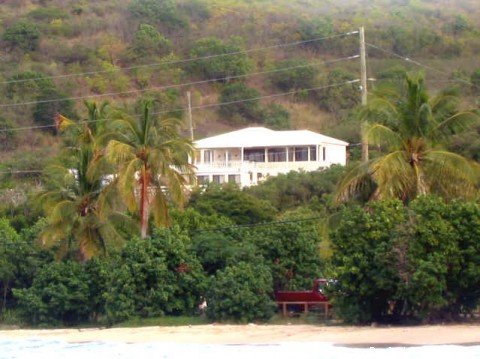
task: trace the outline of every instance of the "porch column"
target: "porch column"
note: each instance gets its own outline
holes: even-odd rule
[[[244,159],[244,149],[242,146],[240,149],[241,154],[240,152],[240,157],[241,165],[243,165]]]
[[[225,152],[225,162],[227,168],[229,164],[229,152],[227,149]]]
[[[268,148],[265,148],[264,153],[265,151],[265,162],[268,162]]]
[[[285,147],[285,150],[286,162],[289,162],[289,148],[287,147]]]

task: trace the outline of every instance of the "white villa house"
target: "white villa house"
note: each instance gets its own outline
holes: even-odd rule
[[[276,131],[261,127],[251,127],[195,141],[196,153],[192,163],[196,166],[197,185],[209,182],[224,183],[233,182],[242,187],[255,185],[268,177],[292,171],[313,171],[330,166],[334,164],[346,165],[346,148],[349,143],[307,130],[283,131]]]

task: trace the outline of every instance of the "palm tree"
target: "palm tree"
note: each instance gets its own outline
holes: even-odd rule
[[[121,238],[114,225],[116,218],[122,217],[122,223],[126,219],[116,210],[118,204],[113,193],[113,183],[108,183],[108,175],[107,165],[102,156],[101,144],[99,139],[108,116],[108,104],[104,103],[100,106],[92,102],[84,102],[88,112],[88,116],[80,125],[59,114],[56,119],[57,127],[65,136],[71,146],[66,148],[59,157],[60,162],[47,168],[47,188],[39,194],[38,198],[47,216],[48,224],[39,237],[44,245],[54,245],[60,243],[60,254],[65,253],[70,247],[72,239],[76,241],[83,260],[107,251],[107,242],[119,242]]]
[[[362,136],[373,146],[378,146],[381,154],[376,158],[356,166],[343,178],[337,189],[337,200],[347,200],[366,190],[370,192],[370,199],[399,198],[406,203],[417,196],[432,193],[448,198],[453,197],[467,198],[476,194],[479,177],[479,164],[447,150],[443,146],[449,136],[459,132],[479,119],[473,112],[456,112],[459,99],[449,93],[430,98],[425,89],[423,75],[419,75],[406,77],[405,88],[376,95],[363,115],[367,118]]]
[[[44,210],[47,214],[47,225],[40,236],[42,244],[51,246],[60,243],[60,254],[64,254],[70,249],[72,240],[76,240],[82,260],[86,260],[95,255],[107,252],[107,243],[121,242],[121,237],[113,224],[121,214],[114,211],[115,205],[115,197],[112,192],[112,186],[105,183],[105,179],[101,176],[93,176],[89,173],[94,157],[94,152],[88,147],[70,149],[71,155],[67,166],[60,164],[51,166],[47,169],[48,177],[48,188],[39,195],[39,200]]]
[[[137,116],[124,115],[113,123],[113,129],[116,134],[115,138],[110,140],[106,149],[106,156],[109,161],[117,166],[118,188],[121,197],[131,212],[135,212],[139,214],[142,239],[147,236],[148,222],[151,212],[157,225],[167,225],[169,221],[167,191],[171,200],[178,204],[182,204],[184,199],[184,188],[193,175],[193,167],[188,160],[193,154],[193,147],[191,141],[178,135],[179,121],[171,118],[159,119],[151,113],[152,102],[146,101],[141,104],[141,114]]]

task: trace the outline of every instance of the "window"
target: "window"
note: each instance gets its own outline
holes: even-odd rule
[[[269,148],[268,151],[268,161],[271,162],[285,162],[286,160],[286,149],[284,148]]]
[[[225,176],[223,175],[213,175],[213,182],[219,184],[223,184],[225,181]]]
[[[204,155],[203,162],[206,163],[211,163],[213,158],[213,151],[211,150],[204,150]]]
[[[240,175],[236,174],[237,175],[228,175],[228,181],[229,183],[233,183],[240,184],[241,182],[241,180]]]
[[[310,146],[310,161],[317,161],[317,159],[316,146]]]
[[[304,161],[308,161],[308,154],[309,148],[307,147],[295,147],[295,161],[297,162]]]
[[[265,162],[265,149],[261,148],[259,149],[244,149],[244,159],[245,161],[258,162]]]
[[[201,175],[197,176],[197,184],[200,185],[207,184],[209,181],[209,176],[205,175]]]
[[[322,155],[323,161],[326,161],[326,147],[322,147]]]

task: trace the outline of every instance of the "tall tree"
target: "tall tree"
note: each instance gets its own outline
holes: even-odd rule
[[[137,116],[123,115],[113,123],[113,131],[117,134],[115,139],[110,140],[106,148],[106,155],[108,160],[117,166],[118,188],[120,195],[131,212],[138,212],[140,219],[141,235],[142,239],[147,236],[149,216],[152,212],[156,225],[165,225],[169,223],[168,212],[168,195],[174,203],[182,204],[184,200],[184,188],[193,174],[193,166],[189,163],[189,159],[193,154],[193,147],[191,141],[180,136],[178,132],[179,123],[178,119],[168,118],[160,119],[151,112],[152,101],[144,101],[141,106],[141,113]]]
[[[367,123],[363,134],[371,145],[380,147],[380,155],[366,163],[360,164],[347,173],[339,185],[336,199],[343,200],[351,198],[363,191],[368,190],[370,199],[398,198],[406,202],[420,195],[434,193],[447,198],[456,197],[470,197],[478,193],[479,164],[452,152],[446,151],[442,145],[448,137],[463,130],[479,119],[473,112],[457,112],[458,99],[452,94],[442,94],[430,98],[424,86],[423,74],[406,76],[405,88],[377,93],[364,113]]]
[[[58,164],[50,166],[47,171],[46,189],[39,194],[39,200],[47,216],[48,224],[39,237],[44,245],[59,245],[60,253],[65,253],[70,250],[72,239],[77,242],[79,252],[82,260],[86,260],[93,256],[107,251],[107,243],[121,240],[121,236],[114,225],[120,216],[124,223],[125,217],[115,210],[118,205],[113,194],[114,186],[111,180],[109,184],[108,170],[102,156],[99,138],[108,114],[106,102],[100,106],[92,102],[85,102],[89,114],[81,126],[64,117],[59,115],[56,120],[57,126],[62,133],[67,136],[67,142],[71,142],[71,146],[66,148],[60,156]]]

